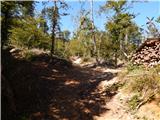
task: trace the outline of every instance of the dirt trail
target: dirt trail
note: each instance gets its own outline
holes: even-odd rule
[[[32,61],[28,61],[21,59],[14,58],[13,59],[11,55],[9,60],[10,66],[4,71],[9,71],[4,74],[6,78],[11,84],[13,88],[14,94],[14,98],[17,112],[13,114],[8,114],[7,109],[5,113],[7,120],[14,120],[21,119],[25,117],[28,120],[137,120],[141,117],[137,117],[127,110],[124,103],[128,99],[129,95],[124,93],[114,85],[118,85],[119,81],[117,75],[121,70],[121,68],[112,69],[101,67],[97,67],[92,64],[81,64],[77,61],[78,65],[71,66],[71,64],[64,59],[54,58],[58,62],[50,63],[49,61],[49,57],[45,56],[39,57]],[[159,109],[146,112],[148,109],[155,108],[154,104],[144,106],[136,113],[141,113],[140,116],[145,119],[146,115],[155,117],[151,113],[156,113]],[[157,120],[158,117],[152,120]],[[111,88],[108,91],[108,87]]]
[[[60,83],[55,86],[53,92],[54,90],[55,94],[53,98],[52,96],[52,102],[49,106],[47,114],[53,118],[59,120],[92,120],[96,119],[95,116],[99,116],[103,113],[109,111],[109,109],[105,106],[107,102],[109,102],[111,99],[116,93],[108,93],[104,93],[103,89],[104,87],[102,83],[108,81],[109,81],[116,77],[117,73],[116,71],[113,72],[112,70],[104,71],[106,72],[96,69],[90,68],[74,67],[74,68],[70,70],[61,78],[62,80]],[[54,78],[50,78],[51,81]]]
[[[112,91],[107,93],[105,93],[105,85],[107,84],[111,84],[115,83],[117,73],[121,70],[117,69],[104,69],[100,68],[80,67],[74,67],[74,68],[66,72],[60,83],[55,86],[53,92],[54,90],[55,94],[52,100],[52,102],[49,106],[48,111],[50,112],[46,113],[53,118],[59,120],[100,120],[95,116],[101,116],[101,114],[110,111],[110,109],[106,107],[106,103],[109,102],[116,93],[116,92],[112,93]],[[51,81],[54,78],[50,78]]]
[[[116,92],[108,91],[109,92],[104,92],[105,84],[111,84],[115,82],[117,74],[120,70],[118,69],[107,69],[87,67],[74,66],[70,68],[61,65],[61,66],[53,64],[49,64],[48,62],[43,61],[39,61],[29,62],[22,60],[16,60],[12,67],[14,68],[11,75],[12,82],[14,79],[13,85],[14,87],[15,97],[18,114],[23,114],[28,117],[32,120],[100,120],[95,116],[100,116],[104,113],[110,111],[110,107],[106,107],[106,103],[108,103],[116,94]]]

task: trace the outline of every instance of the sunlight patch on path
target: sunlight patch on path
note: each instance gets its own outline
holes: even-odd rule
[[[65,85],[75,86],[76,85],[80,84],[80,82],[79,81],[71,80],[67,80],[66,82],[65,80]]]

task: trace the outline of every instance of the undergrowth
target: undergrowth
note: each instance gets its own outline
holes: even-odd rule
[[[28,51],[24,53],[24,58],[29,61],[32,61],[34,57],[36,54],[32,52]]]
[[[133,110],[138,109],[144,104],[155,99],[159,98],[160,96],[160,65],[157,66],[153,68],[147,68],[143,66],[135,66],[131,64],[129,65],[128,65],[126,69],[119,75],[122,80],[122,77],[125,82],[124,88],[127,93],[128,91],[128,94],[135,94],[128,100],[127,104],[128,103],[129,108]],[[160,104],[160,100],[158,99],[158,103],[156,104]]]

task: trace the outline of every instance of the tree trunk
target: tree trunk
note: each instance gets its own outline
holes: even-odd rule
[[[117,61],[118,54],[116,49],[115,54],[115,59],[114,60],[115,64],[114,62],[115,66],[116,67],[117,67],[117,63],[118,59]]]
[[[56,13],[56,1],[54,1],[54,7],[53,12],[52,23],[53,21],[52,26],[53,24],[52,29],[52,38],[51,51],[51,59],[54,59],[52,58],[54,53],[55,53],[55,30],[57,22]]]
[[[9,108],[12,112],[16,112],[17,111],[16,108],[15,102],[13,89],[12,89],[10,84],[8,80],[7,81],[3,75],[2,73],[2,97],[6,97],[8,103],[5,104],[8,104]],[[5,101],[4,101],[2,102],[7,102]]]
[[[53,31],[52,35],[52,39],[51,50],[51,58],[53,56],[55,48],[54,46],[55,44],[55,35]]]
[[[2,24],[2,29],[3,27],[2,36],[2,45],[1,47],[2,49],[5,43],[8,39],[8,33],[9,25],[8,21],[9,15],[9,11],[8,9],[5,13],[4,23],[3,21]]]

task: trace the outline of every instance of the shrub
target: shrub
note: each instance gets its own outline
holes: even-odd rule
[[[133,66],[131,65],[127,67],[127,73],[125,70],[125,74],[123,79],[126,79],[125,90],[130,93],[137,93],[138,95],[132,97],[128,104],[129,105],[131,109],[139,108],[139,107],[147,102],[151,101],[152,100],[158,96],[160,97],[160,65],[156,67],[152,68],[145,68],[142,66]]]
[[[132,97],[131,98],[128,102],[129,108],[133,110],[135,110],[138,105],[141,101],[142,100],[140,100],[138,95],[135,95]]]
[[[26,51],[24,54],[24,58],[29,61],[32,61],[33,60],[35,55],[37,55],[35,53],[30,51]]]
[[[91,60],[92,59],[88,57],[84,57],[86,58],[83,58],[83,62],[87,62]]]
[[[50,48],[50,44],[49,44],[51,41],[50,36],[48,34],[44,33],[42,29],[37,26],[41,23],[42,23],[42,19],[41,21],[40,18],[37,18],[27,17],[21,20],[18,19],[17,21],[18,25],[17,26],[12,28],[10,31],[12,33],[9,37],[10,41],[10,44],[15,45],[19,47],[26,47],[30,49],[31,48],[39,48],[48,49]]]
[[[148,69],[140,68],[137,69],[137,68],[133,70],[130,72],[129,73],[131,76],[130,81],[128,83],[128,87],[130,90],[131,91],[140,92],[142,95],[144,91],[145,93],[150,91],[151,92],[155,92],[155,89],[157,93],[159,91],[160,93],[160,76],[158,72],[159,71],[158,67],[156,68],[152,68]]]

